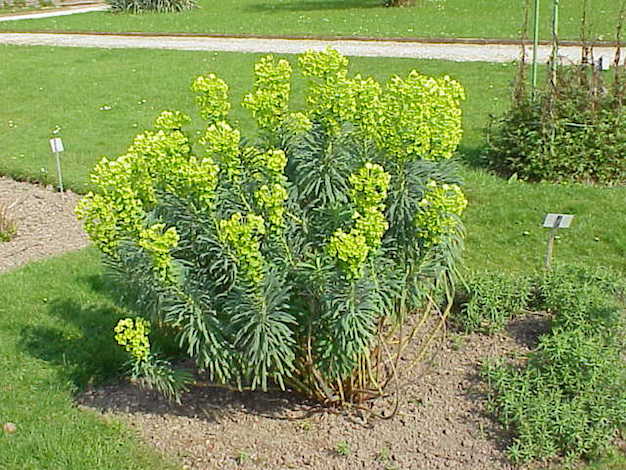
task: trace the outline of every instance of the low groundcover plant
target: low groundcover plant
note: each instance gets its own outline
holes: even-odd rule
[[[536,277],[534,307],[546,311],[551,316],[551,329],[539,337],[537,348],[529,353],[526,362],[509,364],[503,361],[487,362],[482,370],[483,378],[489,383],[489,407],[501,423],[513,433],[513,440],[508,449],[509,456],[517,462],[560,457],[572,461],[583,456],[589,457],[603,452],[626,425],[626,364],[623,357],[626,350],[624,305],[625,284],[618,276],[605,269],[573,266],[564,266]],[[528,285],[527,279],[523,279],[521,285]]]
[[[460,216],[467,204],[451,159],[461,137],[461,85],[447,77],[430,78],[413,71],[405,78],[393,77],[383,85],[370,78],[348,75],[348,60],[330,48],[323,52],[309,51],[298,58],[302,74],[309,79],[304,110],[290,111],[291,63],[268,56],[256,63],[254,87],[242,103],[254,116],[260,132],[255,139],[245,139],[229,119],[228,85],[213,74],[198,77],[191,86],[207,129],[196,143],[184,129],[191,119],[178,111],[164,111],[156,120],[154,130],[137,135],[126,154],[114,160],[103,159],[90,176],[96,191],[83,198],[76,211],[116,277],[126,302],[141,318],[122,320],[116,330],[118,342],[130,353],[134,376],[175,398],[191,378],[159,357],[150,330],[176,339],[181,352],[194,360],[200,372],[213,382],[254,389],[289,388],[330,404],[358,401],[379,394],[398,374],[391,353],[400,354],[405,343],[390,340],[407,323],[432,317],[440,327],[447,311],[434,300],[449,290],[462,247],[463,229]]]

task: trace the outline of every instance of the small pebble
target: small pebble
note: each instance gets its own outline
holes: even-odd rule
[[[13,423],[7,422],[9,423],[4,424],[3,429],[5,433],[10,434],[15,433],[17,429],[16,425]]]

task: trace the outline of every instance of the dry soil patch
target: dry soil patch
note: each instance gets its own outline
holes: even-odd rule
[[[80,223],[76,219],[73,210],[80,197],[76,194],[71,192],[59,193],[43,186],[22,182],[17,182],[8,178],[0,177],[0,203],[8,208],[8,213],[17,222],[17,234],[10,242],[0,242],[0,272],[4,272],[32,261],[84,247],[89,243]]]
[[[443,342],[440,354],[410,376],[411,382],[403,390],[404,404],[395,418],[390,420],[368,419],[367,414],[322,412],[311,405],[283,394],[241,393],[208,386],[198,386],[184,396],[182,405],[173,405],[131,384],[114,385],[88,391],[79,398],[81,405],[120,419],[135,428],[146,442],[181,461],[189,469],[381,469],[468,470],[489,469],[506,470],[514,468],[506,458],[504,451],[510,437],[489,418],[484,408],[484,389],[478,377],[478,366],[482,358],[511,354],[515,356],[528,351],[528,335],[511,333],[489,337],[479,335],[459,336],[453,335]],[[379,399],[373,407],[378,412],[393,408],[393,399]]]

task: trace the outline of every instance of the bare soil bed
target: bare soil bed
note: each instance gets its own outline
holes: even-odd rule
[[[106,417],[118,418],[133,427],[146,442],[183,463],[186,469],[381,469],[467,470],[488,469],[505,470],[515,468],[507,459],[504,450],[511,438],[487,416],[484,406],[484,387],[478,377],[479,362],[488,357],[502,356],[519,357],[533,348],[537,335],[545,331],[545,321],[540,317],[531,317],[514,322],[505,334],[492,336],[451,334],[437,345],[439,353],[412,374],[410,382],[402,390],[402,407],[393,419],[372,419],[369,413],[323,411],[313,405],[279,393],[237,392],[209,386],[197,386],[183,397],[182,405],[169,404],[154,394],[127,383],[89,390],[79,397],[80,405],[99,411]],[[394,399],[390,397],[377,400],[371,410],[379,413],[393,409]]]
[[[59,193],[43,186],[22,182],[17,182],[8,178],[0,177],[0,203],[6,207],[9,215],[17,223],[17,234],[10,242],[0,242],[0,272],[7,271],[29,262],[65,252],[82,248],[88,244],[88,239],[82,228],[81,224],[77,221],[73,211],[76,204],[81,197],[71,192]]]

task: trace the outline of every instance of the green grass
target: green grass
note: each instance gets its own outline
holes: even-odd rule
[[[523,0],[417,0],[415,7],[399,8],[384,8],[381,0],[200,0],[200,8],[193,11],[165,15],[149,13],[140,15],[114,14],[103,12],[7,23],[0,23],[0,30],[76,30],[126,32],[130,31],[163,32],[284,34],[392,37],[465,37],[518,38],[523,16]],[[594,35],[606,39],[613,38],[620,1],[612,0],[593,0],[590,14]],[[560,18],[560,34],[563,39],[578,39],[583,0],[561,1]],[[541,0],[541,36],[547,40],[550,36],[551,0]]]
[[[18,426],[15,434],[5,434],[0,430],[0,467],[4,470],[24,470],[147,469],[161,470],[178,468],[136,443],[133,433],[116,421],[101,419],[95,413],[79,410],[72,401],[73,394],[77,389],[104,379],[119,371],[126,358],[110,339],[110,333],[120,314],[103,291],[99,258],[92,249],[40,263],[36,263],[0,277],[0,425],[10,421]]]
[[[482,269],[516,271],[520,272],[543,265],[548,233],[541,225],[543,216],[549,212],[575,214],[571,228],[561,230],[554,251],[554,261],[562,263],[572,262],[605,265],[626,274],[626,226],[620,221],[626,204],[626,187],[616,188],[593,187],[578,185],[531,184],[519,182],[508,184],[499,178],[482,172],[466,171],[465,175],[469,204],[465,218],[467,226],[466,260],[469,267]]]
[[[581,470],[626,470],[626,457],[622,454],[615,452],[608,456],[603,458],[595,462],[589,464]]]

